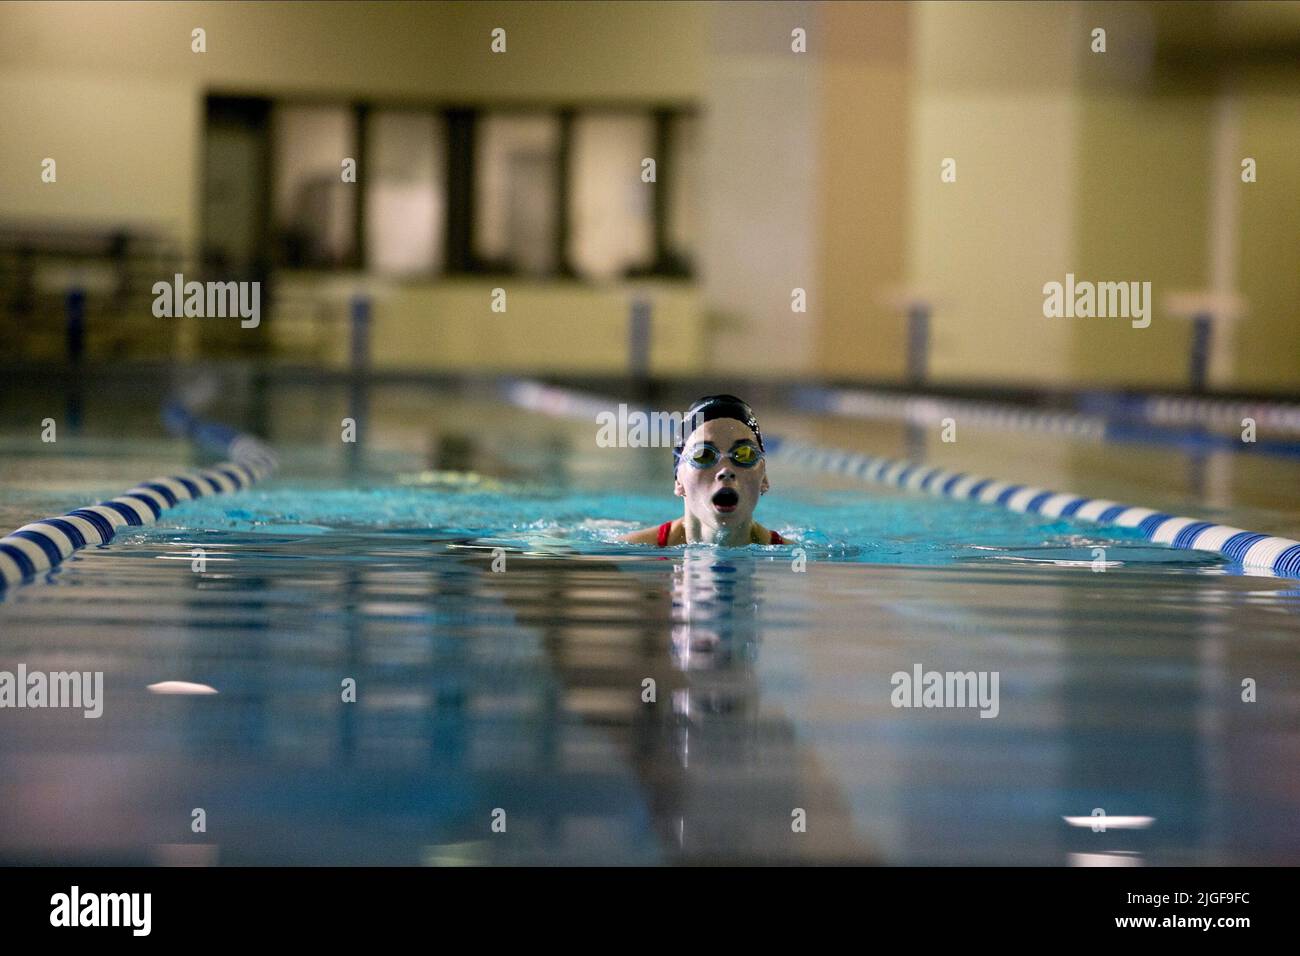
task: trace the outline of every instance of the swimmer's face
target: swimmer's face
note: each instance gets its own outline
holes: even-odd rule
[[[746,425],[734,419],[717,419],[703,423],[689,436],[684,447],[686,453],[697,443],[708,442],[724,453],[712,467],[696,468],[685,460],[679,461],[676,471],[675,493],[686,500],[686,509],[708,527],[725,529],[749,524],[760,495],[768,490],[765,459],[752,467],[747,468],[736,466],[726,454],[739,442],[756,442],[755,435]]]

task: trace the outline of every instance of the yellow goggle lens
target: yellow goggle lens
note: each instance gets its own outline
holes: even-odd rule
[[[697,465],[703,467],[708,467],[714,464],[718,459],[718,453],[712,448],[705,446],[701,446],[694,449],[692,453],[692,462]]]

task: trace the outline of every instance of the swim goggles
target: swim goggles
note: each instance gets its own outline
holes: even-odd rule
[[[724,457],[729,458],[732,463],[741,468],[752,468],[765,458],[765,452],[754,442],[743,441],[736,444],[725,454],[713,444],[706,442],[695,443],[683,452],[676,453],[679,460],[683,460],[699,470],[714,467]]]

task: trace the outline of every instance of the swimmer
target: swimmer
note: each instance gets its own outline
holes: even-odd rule
[[[674,494],[684,499],[684,516],[622,537],[625,542],[666,546],[700,543],[734,547],[752,544],[786,544],[780,535],[753,520],[753,512],[760,496],[769,490],[762,435],[751,408],[740,399],[726,394],[703,397],[693,404],[683,420],[681,443],[674,450]]]

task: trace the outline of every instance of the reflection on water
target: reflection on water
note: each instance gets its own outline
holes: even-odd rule
[[[870,860],[870,854],[854,832],[851,817],[835,785],[821,771],[813,754],[800,744],[794,723],[778,708],[766,707],[758,667],[764,639],[764,600],[758,561],[748,550],[719,550],[692,546],[673,558],[667,597],[671,604],[668,641],[656,640],[648,646],[657,691],[668,694],[669,707],[642,707],[637,735],[638,773],[660,794],[654,803],[656,828],[682,859],[710,861]]]
[[[291,470],[254,492],[184,505],[157,526],[78,553],[48,580],[0,599],[0,670],[103,670],[104,716],[38,709],[0,709],[0,861],[183,864],[373,864],[811,862],[1074,865],[1276,864],[1300,861],[1300,659],[1297,582],[1235,573],[1218,556],[1156,548],[1128,533],[952,502],[872,492],[785,472],[764,501],[764,521],[799,534],[807,569],[791,547],[651,549],[614,544],[617,532],[668,518],[663,450],[596,449],[586,424],[553,423],[408,390],[384,392],[367,403],[289,383],[257,413]],[[53,448],[0,457],[1,516],[9,527],[119,490],[192,459],[177,443],[120,445],[108,435],[151,433],[153,412],[99,390],[88,392],[84,435]],[[999,674],[998,717],[983,720],[974,709],[892,707],[891,674],[924,670]],[[1167,471],[1159,458],[1088,448],[1080,488],[1159,505],[1123,476]],[[1257,508],[1293,497],[1291,475],[1233,459],[1233,495],[1248,489]],[[1240,510],[1208,517],[1286,532],[1288,517]],[[341,417],[368,418],[365,451],[338,443]],[[1146,827],[1071,826],[1100,818],[1150,818]],[[1020,460],[1006,471],[1031,479],[1033,462]],[[206,571],[194,572],[194,549],[205,549]]]
[[[0,606],[0,669],[80,667],[105,671],[104,717],[31,710],[0,712],[0,855],[4,860],[263,863],[706,862],[1067,863],[1281,863],[1297,859],[1297,738],[1296,591],[1283,581],[1159,570],[987,565],[923,568],[809,561],[806,572],[764,549],[625,549],[620,555],[505,552],[505,571],[493,572],[493,550],[476,539],[412,533],[185,533],[148,534],[78,556],[50,584],[20,590]],[[889,675],[916,665],[941,670],[997,670],[1002,678],[999,717],[987,721],[973,711],[894,709]],[[1146,829],[1071,827],[1065,817],[1089,817],[1099,807],[1106,815],[1154,817]],[[224,559],[197,575],[186,559],[197,540]],[[214,693],[158,694],[165,681],[209,687]],[[1241,680],[1260,681],[1259,701],[1241,702]],[[206,831],[192,830],[194,809],[205,810]],[[493,811],[504,810],[505,832],[492,832]],[[346,680],[355,680],[356,703],[343,702]]]

